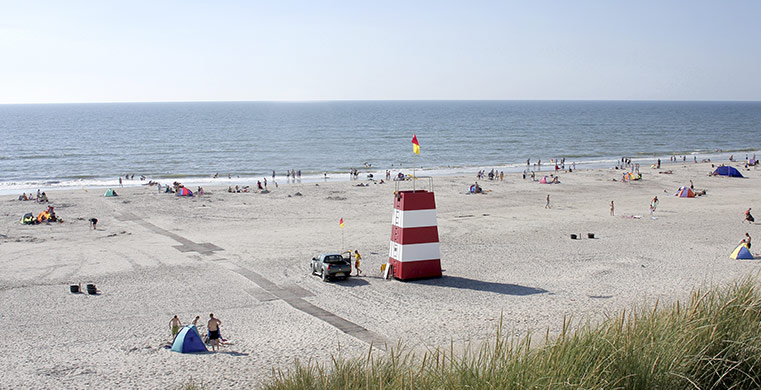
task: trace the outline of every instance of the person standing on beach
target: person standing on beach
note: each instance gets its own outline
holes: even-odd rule
[[[650,207],[650,214],[652,217],[657,208],[659,202],[657,196],[655,196],[651,202]]]
[[[360,268],[361,255],[360,254],[357,249],[354,251],[355,263],[355,267],[357,272],[356,276],[359,276],[362,272]]]
[[[210,342],[212,346],[212,351],[219,351],[219,342],[220,336],[219,327],[222,323],[219,319],[215,318],[213,313],[210,313],[210,319],[207,324],[208,334]]]
[[[193,321],[192,322],[193,326],[196,326],[197,328],[198,322],[200,320],[200,316],[197,315]]]
[[[548,194],[546,198],[546,202],[545,209],[551,209],[550,200],[550,194]]]
[[[170,322],[171,331],[173,339],[179,332],[179,330],[182,325],[181,321],[178,318],[176,314],[170,321]]]
[[[611,201],[610,204],[610,215],[613,216],[614,216],[614,201]]]
[[[120,187],[123,187],[123,182],[121,177],[119,177],[119,181]]]

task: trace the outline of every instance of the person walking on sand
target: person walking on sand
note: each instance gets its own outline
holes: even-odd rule
[[[170,320],[170,326],[173,339],[179,332],[179,330],[182,325],[182,324],[177,315],[173,315],[175,316]]]
[[[610,204],[610,215],[613,216],[614,216],[614,201],[611,201]]]
[[[546,198],[546,202],[545,209],[551,209],[550,200],[550,194],[548,194]]]
[[[745,221],[747,221],[752,224],[753,224],[755,220],[753,216],[751,214],[751,208],[749,208],[745,213]]]
[[[207,324],[207,327],[209,339],[212,346],[212,351],[217,352],[219,349],[220,334],[219,327],[222,323],[219,319],[215,318],[213,313],[210,313],[210,318]]]
[[[200,316],[197,315],[193,321],[192,322],[193,326],[198,326],[198,321],[200,320]]]
[[[360,254],[357,249],[354,252],[355,261],[355,265],[356,271],[357,271],[356,276],[359,276],[362,272],[360,268],[361,255]]]

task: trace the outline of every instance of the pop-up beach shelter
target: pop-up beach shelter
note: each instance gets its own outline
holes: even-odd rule
[[[733,177],[744,177],[736,168],[729,166],[719,166],[721,167],[717,167],[713,173],[715,175],[719,175]]]
[[[753,255],[750,252],[746,244],[743,243],[738,246],[732,253],[730,257],[733,259],[754,259]]]
[[[35,218],[33,214],[34,213],[27,213],[22,217],[21,222],[23,224],[32,224],[35,222]]]
[[[674,195],[678,197],[687,197],[691,198],[695,197],[695,194],[693,190],[688,187],[683,186],[678,189],[678,190]]]
[[[545,176],[541,179],[540,180],[539,184],[545,184],[549,183],[547,181],[547,176]]]
[[[195,326],[193,325],[187,325],[177,334],[172,345],[171,350],[175,352],[185,353],[202,352],[208,352],[208,351],[201,338]]]
[[[185,187],[180,187],[177,192],[176,195],[179,196],[193,196],[193,194],[190,190]]]
[[[113,189],[110,188],[105,192],[104,196],[107,197],[111,197],[115,196]]]

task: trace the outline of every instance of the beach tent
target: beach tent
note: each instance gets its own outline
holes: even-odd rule
[[[185,353],[202,352],[208,352],[208,351],[201,338],[195,326],[193,325],[187,325],[177,334],[172,344],[171,350],[175,352]]]
[[[754,259],[753,255],[750,252],[746,244],[743,243],[738,246],[732,253],[730,257],[733,259]]]
[[[545,176],[538,182],[541,184],[545,184],[549,183],[547,181],[547,176]]]
[[[104,196],[107,197],[111,197],[116,196],[113,190],[114,189],[109,188],[105,193]]]
[[[686,197],[691,198],[695,197],[695,194],[693,190],[688,187],[683,186],[678,189],[678,190],[674,195],[678,197]]]
[[[176,194],[178,196],[193,196],[193,194],[190,190],[185,187],[180,187]]]
[[[22,217],[21,222],[23,224],[34,224],[35,220],[33,213],[29,212],[31,213],[27,213]]]
[[[729,166],[719,166],[721,167],[717,167],[713,173],[713,175],[719,175],[733,177],[743,177],[743,176],[736,168]]]
[[[641,175],[636,175],[633,173],[630,172],[626,174],[626,179],[629,180],[639,180],[641,179]]]

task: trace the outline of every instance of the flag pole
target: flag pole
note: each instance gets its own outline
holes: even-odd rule
[[[413,192],[417,191],[416,190],[416,179],[417,181],[416,172],[416,166],[417,156],[416,154],[413,158],[413,179],[412,177],[413,183]]]

